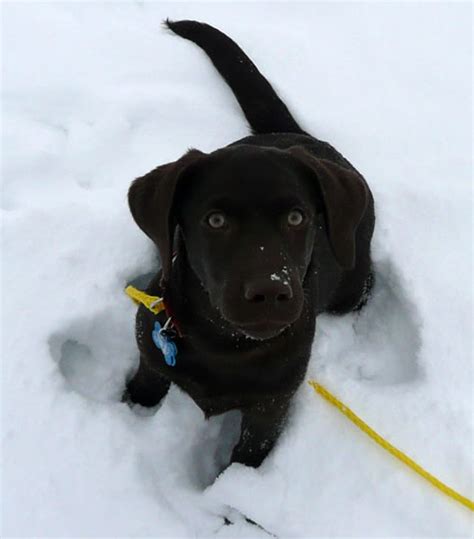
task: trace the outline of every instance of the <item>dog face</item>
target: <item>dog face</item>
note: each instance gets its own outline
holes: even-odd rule
[[[210,301],[230,324],[248,336],[259,339],[273,337],[299,318],[303,305],[303,281],[310,263],[314,244],[316,209],[310,187],[296,172],[288,155],[277,151],[265,151],[248,146],[217,151],[198,167],[187,181],[183,181],[176,193],[175,206],[190,265],[209,294]]]
[[[131,210],[138,224],[157,244],[162,259],[164,281],[170,276],[173,231],[179,226],[186,250],[188,262],[207,292],[211,303],[231,325],[247,336],[257,339],[267,339],[276,336],[300,317],[304,303],[303,282],[313,255],[313,248],[321,232],[315,224],[322,213],[328,225],[329,240],[335,255],[342,266],[351,267],[354,257],[354,233],[366,205],[365,184],[359,175],[331,163],[316,159],[299,147],[281,150],[243,145],[224,148],[208,155],[193,150],[178,161],[161,167],[134,182],[129,197]]]

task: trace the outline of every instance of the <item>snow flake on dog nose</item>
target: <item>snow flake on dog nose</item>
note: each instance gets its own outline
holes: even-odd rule
[[[289,285],[289,281],[288,276],[289,274],[287,269],[286,266],[278,273],[272,273],[269,278],[273,281],[280,281],[285,285]]]

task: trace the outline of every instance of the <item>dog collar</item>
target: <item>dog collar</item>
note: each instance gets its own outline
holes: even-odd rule
[[[152,333],[152,339],[157,348],[162,352],[167,365],[173,367],[176,365],[177,348],[173,340],[176,335],[171,315],[162,327],[159,321],[155,321]],[[136,303],[145,307],[155,315],[167,310],[164,299],[158,296],[154,296],[147,294],[131,285],[125,287],[125,293]]]

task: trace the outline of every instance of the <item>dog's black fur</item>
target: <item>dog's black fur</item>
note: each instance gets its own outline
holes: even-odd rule
[[[290,400],[305,376],[318,312],[345,313],[361,307],[371,283],[370,242],[374,225],[373,198],[364,179],[345,158],[331,146],[305,133],[253,63],[231,39],[209,25],[192,21],[165,22],[170,30],[202,47],[231,88],[241,106],[254,134],[208,155],[193,149],[175,162],[160,166],[132,183],[128,201],[135,221],[159,248],[162,267],[146,291],[153,295],[164,295],[170,313],[179,328],[177,365],[167,366],[151,335],[156,317],[142,306],[137,313],[137,339],[140,352],[139,370],[127,385],[126,399],[149,407],[160,403],[172,381],[189,394],[208,417],[236,408],[242,411],[241,435],[231,460],[257,467],[275,444],[287,416]]]

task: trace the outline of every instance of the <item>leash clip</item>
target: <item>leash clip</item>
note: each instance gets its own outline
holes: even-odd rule
[[[161,303],[162,303],[162,299],[161,298],[157,298],[157,299],[151,302],[150,305],[150,309],[154,309],[156,307]]]

